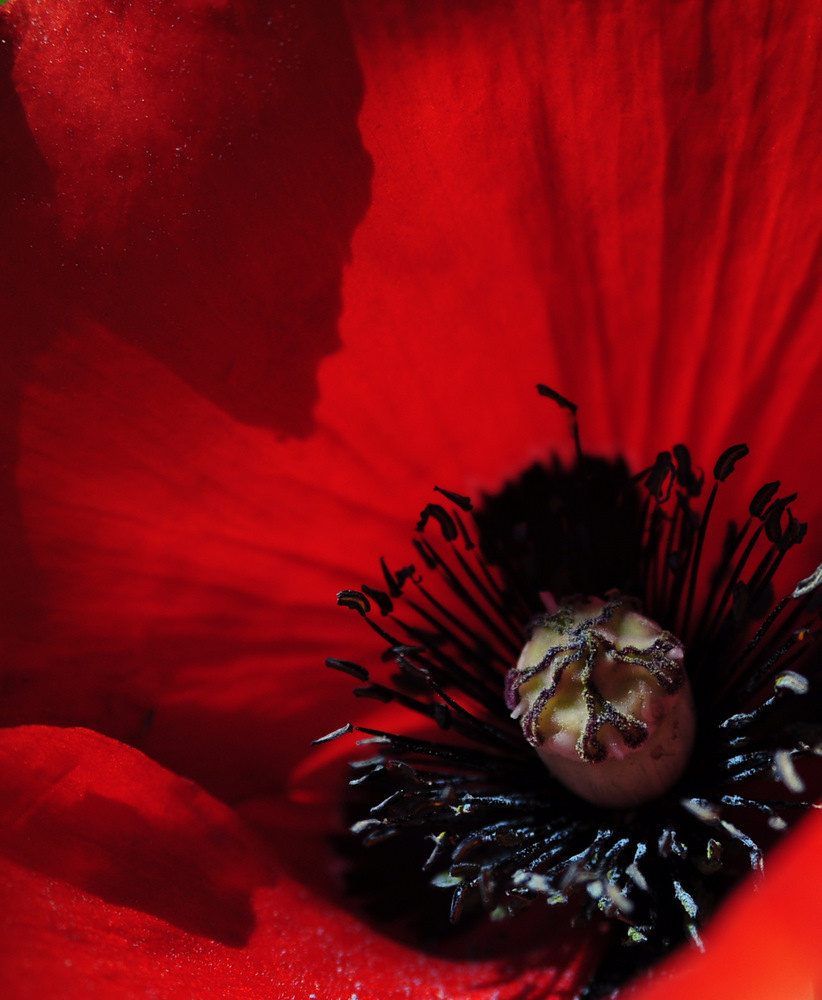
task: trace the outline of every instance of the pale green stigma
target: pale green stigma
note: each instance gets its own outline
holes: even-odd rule
[[[635,601],[612,592],[606,598],[572,598],[559,607],[549,595],[543,595],[548,611],[532,622],[530,638],[506,681],[506,701],[526,737],[551,773],[581,798],[603,806],[631,806],[657,798],[677,781],[687,765],[695,735],[695,711],[684,664],[684,650],[678,639],[641,614]]]

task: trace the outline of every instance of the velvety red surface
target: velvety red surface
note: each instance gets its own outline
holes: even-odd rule
[[[332,600],[339,587],[375,581],[378,556],[406,562],[409,531],[433,484],[476,493],[569,442],[563,418],[532,390],[543,380],[579,403],[585,447],[639,464],[681,439],[707,467],[724,447],[746,439],[754,452],[724,490],[725,513],[738,517],[753,488],[776,476],[802,494],[795,510],[813,526],[787,584],[821,560],[822,486],[814,451],[822,429],[819,271],[820,191],[819,12],[808,3],[349,3],[52,4],[13,0],[2,8],[0,282],[8,359],[1,372],[5,655],[1,709],[4,744],[5,995],[296,997],[509,997],[531,979],[569,996],[597,943],[553,931],[532,971],[500,959],[432,958],[365,927],[327,887],[322,835],[333,819],[299,790],[310,739],[351,716],[347,682],[322,670],[324,655],[359,657],[369,638]],[[672,996],[750,996],[756,976],[774,998],[821,978],[808,935],[820,881],[808,861],[820,837],[814,824],[790,839],[758,896],[746,890],[708,936],[707,958],[682,957],[656,986]],[[740,940],[753,942],[741,966]]]
[[[509,951],[495,947],[504,957],[487,958],[480,944],[471,959],[435,958],[392,942],[282,870],[269,844],[262,844],[235,813],[190,782],[173,775],[133,749],[89,731],[32,726],[0,732],[3,785],[2,828],[2,876],[6,894],[2,917],[4,957],[0,977],[5,996],[116,997],[313,997],[324,1000],[355,994],[364,1000],[389,997],[514,995],[527,985],[567,987],[588,949],[578,935],[559,945],[533,946],[528,952],[508,930]],[[305,836],[305,831],[279,828],[279,837]],[[306,862],[322,863],[324,856],[307,854]]]

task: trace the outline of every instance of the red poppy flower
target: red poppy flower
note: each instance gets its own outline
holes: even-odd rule
[[[10,349],[3,380],[5,660],[2,707],[4,996],[376,998],[572,996],[595,962],[598,941],[555,924],[523,942],[504,929],[455,953],[427,954],[368,924],[331,885],[332,786],[307,744],[347,716],[348,685],[321,670],[325,655],[354,655],[368,640],[332,599],[339,588],[373,577],[377,557],[404,558],[408,530],[434,483],[467,493],[490,488],[563,444],[563,425],[532,390],[542,379],[580,404],[586,449],[643,467],[659,449],[683,438],[705,463],[733,442],[749,440],[755,457],[734,478],[739,499],[775,475],[797,490],[812,533],[790,569],[796,579],[818,562],[822,488],[813,449],[822,429],[819,273],[819,15],[813,3],[384,3],[183,2],[161,6],[12,0],[2,8],[2,294]],[[812,996],[822,977],[815,941],[820,823],[809,820],[779,848],[759,893],[746,886],[708,930],[706,955],[684,952],[644,984],[645,996]]]

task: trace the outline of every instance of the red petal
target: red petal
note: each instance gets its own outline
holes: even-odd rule
[[[34,727],[0,732],[2,822],[0,876],[4,884],[3,933],[4,959],[0,966],[3,996],[15,1000],[34,995],[67,998],[101,994],[111,998],[272,997],[312,996],[327,1000],[356,995],[362,1000],[393,1000],[425,996],[485,1000],[493,996],[512,996],[534,984],[569,990],[584,960],[567,945],[525,954],[509,941],[510,959],[445,960],[399,946],[266,864],[255,839],[229,810],[189,783],[175,777],[134,751],[90,732]],[[281,830],[280,837],[293,837],[297,831]]]
[[[511,455],[513,425],[519,447],[533,439],[520,415],[536,372],[582,406],[583,436],[597,448],[622,448],[635,463],[684,436],[706,463],[736,439],[749,439],[769,465],[798,485],[819,486],[818,474],[783,446],[790,425],[817,434],[822,420],[812,387],[820,368],[818,283],[822,110],[815,99],[819,13],[813,3],[701,4],[625,2],[589,9],[585,4],[431,4],[395,3],[390,17],[372,18],[363,4],[350,4],[366,80],[362,130],[376,162],[373,205],[356,239],[346,318],[352,333],[382,328],[405,345],[392,386],[421,387],[432,416],[469,414],[472,433],[448,442],[459,458],[472,449],[471,468],[483,468],[482,454]]]
[[[8,722],[40,721],[87,725],[132,743],[232,800],[281,782],[315,737],[339,724],[340,701],[348,698],[349,684],[322,668],[323,657],[354,648],[365,634],[353,616],[334,606],[334,594],[375,560],[397,523],[372,500],[346,500],[335,484],[317,482],[318,468],[331,466],[328,438],[314,449],[280,444],[263,432],[242,427],[185,388],[155,362],[95,329],[60,340],[41,364],[40,383],[29,390],[22,431],[24,453],[18,473],[34,557],[47,582],[28,617],[12,622],[20,634],[2,710]]]
[[[76,307],[159,358],[189,384],[242,419],[292,433],[310,430],[319,358],[337,348],[341,275],[352,230],[367,205],[370,165],[355,125],[363,88],[347,27],[335,3],[254,2],[168,4],[158,8],[17,0],[3,11],[14,92],[4,95],[14,143],[27,151],[27,171],[10,155],[13,183],[3,194],[14,206],[21,246],[40,235],[46,252],[35,256],[24,276],[62,302],[64,314]],[[35,328],[42,322],[42,292],[29,303]]]
[[[15,349],[3,370],[0,468],[3,542],[9,542],[2,583],[5,624],[17,642],[5,720],[88,724],[141,745],[228,795],[270,785],[290,764],[271,739],[297,726],[300,741],[285,741],[293,758],[324,723],[307,697],[304,676],[331,648],[305,638],[322,627],[332,642],[340,618],[333,613],[334,584],[282,526],[306,501],[280,462],[277,438],[239,429],[235,417],[283,433],[305,433],[310,427],[319,359],[337,346],[341,274],[352,229],[366,206],[370,167],[355,124],[363,89],[347,26],[334,3],[167,4],[161,9],[16,1],[4,6],[0,113],[4,137],[0,221],[6,234],[0,265],[2,309]],[[68,327],[82,342],[60,342],[43,363],[45,392],[33,391],[35,420],[20,432],[20,398],[36,357]],[[271,685],[273,653],[292,660],[292,671]],[[333,522],[337,505],[331,493],[320,516]],[[194,403],[187,431],[179,404]],[[18,500],[17,459],[26,496]]]
[[[822,818],[815,816],[805,822],[769,860],[765,877],[760,885],[745,884],[710,925],[706,938],[707,952],[702,956],[693,949],[685,950],[649,977],[649,981],[630,994],[638,1000],[692,1000],[695,996],[708,1000],[746,1000],[754,997],[766,1000],[813,1000],[822,988],[822,960],[818,939],[820,891],[819,857],[822,846]]]
[[[377,16],[361,3],[350,8],[367,89],[361,127],[377,166],[373,208],[358,236],[341,329],[346,350],[325,365],[316,436],[285,443],[236,419],[303,431],[317,358],[335,345],[335,285],[368,170],[352,129],[358,94],[344,25],[310,18],[319,47],[305,43],[318,91],[297,92],[282,168],[298,207],[279,204],[254,156],[254,129],[275,159],[278,139],[256,101],[272,56],[254,48],[254,33],[209,34],[222,15],[188,6],[172,26],[129,9],[123,16],[14,1],[3,14],[19,24],[36,18],[15,70],[23,104],[5,92],[16,150],[4,197],[28,195],[47,212],[32,220],[28,202],[1,210],[32,255],[3,269],[4,308],[27,338],[8,397],[12,458],[17,456],[15,393],[27,382],[18,475],[29,550],[21,551],[12,582],[31,591],[15,608],[15,671],[4,706],[10,718],[77,720],[115,732],[229,795],[282,780],[303,750],[297,741],[331,726],[338,707],[309,672],[322,653],[353,649],[328,601],[336,586],[359,581],[379,553],[405,558],[399,539],[430,484],[472,490],[520,467],[562,435],[556,417],[532,393],[537,379],[554,384],[582,405],[584,442],[593,450],[624,450],[634,463],[683,437],[706,465],[725,444],[749,438],[760,458],[748,479],[778,475],[810,492],[809,512],[820,509],[819,473],[804,444],[820,434],[818,320],[819,102],[814,100],[814,3],[690,4],[529,5],[394,5]],[[134,161],[137,86],[112,105],[83,60],[102,59],[104,66],[175,68],[177,28],[206,66],[169,89],[194,110],[191,143],[199,209],[189,226],[187,193]],[[117,158],[124,153],[133,185],[122,231],[110,226]],[[294,366],[261,333],[272,312],[288,327]],[[251,190],[271,196],[260,213],[207,197]],[[98,148],[89,113],[104,112],[103,181],[85,151]],[[348,183],[339,199],[314,196],[317,151],[325,190],[340,170]],[[320,115],[319,151],[306,125],[339,90],[344,112]],[[19,898],[50,912],[38,875]],[[151,110],[167,99],[163,72],[148,78]],[[84,42],[73,47],[43,30],[50,17]],[[320,907],[311,909],[300,935],[327,926]],[[239,81],[247,44],[254,49],[247,94]],[[238,153],[214,163],[214,150],[229,137]],[[145,121],[166,141],[174,133],[154,114]],[[177,147],[157,144],[158,164],[167,168]],[[173,955],[187,952],[188,938],[162,939]],[[43,353],[56,314],[65,333]],[[254,184],[223,184],[236,165]],[[272,903],[283,914],[298,906],[287,892]],[[81,897],[106,922],[126,919]],[[49,106],[48,73],[66,105]],[[148,232],[158,220],[172,230],[156,243]],[[61,905],[81,906],[74,889],[62,889]],[[161,25],[151,60],[147,41]]]
[[[433,484],[476,492],[568,437],[559,415],[532,390],[544,378],[580,402],[584,442],[594,451],[622,449],[637,463],[682,437],[705,465],[734,439],[750,438],[756,459],[741,467],[737,499],[776,474],[792,486],[819,487],[818,470],[800,444],[822,432],[822,411],[815,403],[818,300],[804,289],[818,166],[817,105],[805,93],[813,55],[801,6],[787,4],[766,21],[757,5],[682,6],[665,14],[645,3],[608,6],[592,22],[584,7],[427,6],[427,15],[377,16],[359,4],[351,12],[367,84],[362,126],[377,165],[373,208],[357,238],[343,327],[346,348],[325,369],[318,430],[309,442],[285,442],[246,427],[191,389],[192,384],[237,414],[221,392],[155,347],[151,283],[131,270],[103,275],[104,300],[115,287],[128,323],[107,317],[119,338],[83,317],[45,353],[28,380],[18,477],[31,551],[21,551],[12,589],[31,586],[28,604],[18,596],[11,621],[26,626],[6,718],[86,723],[141,746],[227,795],[279,781],[303,748],[282,739],[274,760],[269,736],[290,724],[306,738],[335,724],[333,697],[317,710],[314,683],[323,654],[355,652],[354,623],[330,605],[336,588],[377,578],[376,556],[408,560],[407,530]],[[79,63],[83,46],[66,49],[46,25],[74,18],[84,39],[94,22],[75,5],[46,9],[15,0],[12,20],[37,22],[22,39],[14,73],[59,188],[53,208],[62,231],[60,252],[85,253],[110,220],[112,164],[133,139],[135,94],[155,95],[154,61],[177,59],[173,29],[134,10],[95,21],[112,48],[89,41],[87,55],[104,61],[156,31],[157,53],[128,59],[131,103],[107,110],[117,126],[104,144],[99,177],[63,127],[70,117],[84,136],[105,101]],[[247,129],[270,149],[279,133],[249,91],[234,121],[237,60],[247,59],[252,82],[268,67],[278,33],[224,38],[224,22],[189,9],[175,24],[196,52],[218,53],[215,88],[193,72],[156,98],[195,108],[204,131],[189,139],[205,158],[204,175],[186,196],[206,201],[220,128]],[[357,97],[343,27],[310,23],[320,56],[336,40],[340,61],[323,62],[327,72],[347,80],[347,113],[322,141],[347,148],[342,171],[356,189],[351,128]],[[203,316],[187,284],[176,301],[198,307],[184,325],[217,346],[185,355],[224,370],[224,348],[258,360],[258,353],[222,315]],[[148,220],[182,211],[178,187],[154,174],[122,231],[108,232],[107,254]],[[233,302],[240,328],[259,331],[259,315],[249,316],[245,286],[232,265],[214,287]],[[196,232],[189,231],[178,252],[199,284],[211,287],[216,258],[202,259]],[[254,302],[292,282],[276,253]],[[285,88],[307,121],[318,119],[317,94]],[[47,69],[67,100],[59,121],[48,110]],[[158,159],[174,157],[165,117],[156,116]],[[232,208],[206,205],[196,218],[219,229]],[[249,236],[252,257],[267,260],[256,221]],[[802,514],[818,510],[822,490],[806,494]],[[169,375],[142,348],[162,355],[182,379]],[[248,206],[241,203],[231,221],[244,231]],[[80,306],[99,318],[101,306],[84,294]],[[163,244],[152,267],[166,268],[169,245]],[[239,392],[255,406],[273,393]],[[277,229],[269,207],[254,219]],[[315,176],[290,164],[291,180]],[[247,136],[235,168],[247,166]],[[44,64],[56,45],[62,60]]]

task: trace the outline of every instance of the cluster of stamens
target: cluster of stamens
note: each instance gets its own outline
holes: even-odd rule
[[[326,662],[358,680],[357,696],[403,706],[410,714],[404,733],[350,723],[318,742],[357,732],[370,755],[353,763],[352,785],[366,805],[351,830],[364,845],[399,843],[397,867],[405,874],[411,852],[432,885],[451,891],[451,919],[484,910],[494,917],[510,916],[534,902],[570,905],[577,920],[608,919],[634,949],[614,948],[594,987],[605,989],[688,937],[699,942],[699,927],[740,875],[761,870],[768,834],[785,830],[808,805],[806,765],[821,756],[822,734],[815,711],[820,570],[775,602],[772,589],[785,554],[804,537],[806,527],[790,513],[795,496],[778,497],[779,483],[769,483],[755,494],[745,524],[729,524],[711,571],[703,575],[701,562],[717,492],[748,448],[736,445],[719,456],[707,501],[695,506],[705,483],[681,445],[635,478],[622,465],[579,455],[574,468],[536,466],[496,497],[486,497],[472,529],[469,498],[440,489],[450,506],[429,503],[419,520],[415,563],[393,571],[382,561],[385,585],[341,592],[337,602],[359,613],[384,644],[381,666],[370,668],[338,658]],[[381,855],[377,881],[383,882],[390,855]],[[554,603],[551,595],[584,594]]]

